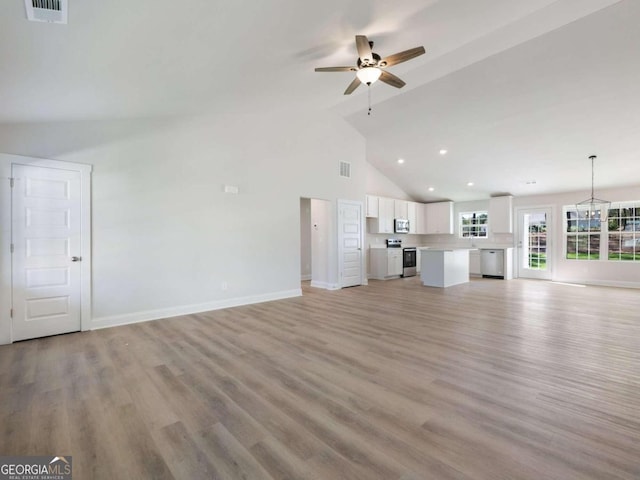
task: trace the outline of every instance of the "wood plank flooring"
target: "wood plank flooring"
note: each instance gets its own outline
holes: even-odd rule
[[[459,479],[640,479],[640,291],[597,287],[580,288],[537,281],[474,280],[468,284],[442,289],[423,287],[416,277],[331,292],[304,287],[304,297],[96,331],[45,338],[0,347],[0,455],[72,455],[75,479],[147,478],[288,479],[438,480]]]

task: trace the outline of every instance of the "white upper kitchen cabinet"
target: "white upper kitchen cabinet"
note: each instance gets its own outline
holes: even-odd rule
[[[492,233],[513,233],[512,209],[513,201],[513,197],[511,196],[490,197],[488,217],[489,227]]]
[[[453,213],[453,202],[438,202],[436,203],[430,203],[426,204],[426,234],[454,234]]]
[[[379,215],[379,197],[371,195],[366,195],[366,218],[377,218]]]
[[[406,217],[409,221],[409,234],[416,234],[418,233],[417,229],[418,225],[417,216],[417,208],[418,204],[415,202],[408,202],[407,207],[407,217]]]
[[[377,218],[368,218],[369,233],[394,233],[394,199],[379,197],[378,200],[378,214]]]
[[[416,203],[415,206],[416,210],[415,233],[418,234],[427,234],[427,227],[426,218],[427,214],[426,212],[427,208],[425,207],[428,205],[421,203]],[[411,229],[411,223],[410,226]]]
[[[394,200],[394,218],[403,219],[408,219],[408,201],[400,200]]]

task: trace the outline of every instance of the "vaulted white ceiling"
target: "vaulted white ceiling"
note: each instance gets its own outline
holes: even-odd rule
[[[350,121],[367,139],[367,159],[412,196],[420,200],[482,198],[502,191],[518,195],[587,189],[590,181],[587,156],[598,153],[596,187],[640,184],[634,165],[639,159],[640,117],[640,1],[628,0],[370,0],[307,2],[284,0],[222,2],[207,0],[152,0],[124,1],[70,0],[68,26],[27,22],[23,0],[6,0],[0,24],[0,123],[11,123],[170,116],[194,114],[330,108]],[[401,91],[380,83],[372,85],[373,115],[367,117],[367,87],[360,87],[350,98],[341,95],[353,76],[349,73],[314,73],[314,66],[352,65],[356,59],[354,35],[367,34],[382,56],[424,44],[427,54],[390,69],[408,83]],[[450,152],[444,157],[437,153],[442,147]]]

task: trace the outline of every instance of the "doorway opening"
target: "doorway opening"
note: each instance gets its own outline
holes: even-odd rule
[[[300,201],[300,235],[301,281],[308,282],[311,287],[330,289],[336,289],[335,283],[330,282],[331,234],[332,229],[331,222],[331,201],[302,197]]]
[[[337,216],[331,201],[304,197],[300,197],[300,274],[301,282],[310,282],[308,286],[333,290],[351,286],[362,285],[365,274],[363,267],[364,263],[362,246],[363,242],[363,202],[344,200],[337,200]]]

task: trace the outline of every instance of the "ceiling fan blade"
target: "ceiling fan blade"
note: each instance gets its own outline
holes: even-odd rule
[[[405,51],[394,54],[382,59],[379,63],[380,66],[388,67],[394,65],[404,62],[416,57],[425,53],[425,50],[423,46],[413,48]]]
[[[381,75],[379,78],[379,80],[392,86],[398,88],[402,88],[406,83],[398,77],[391,73],[387,71],[382,71]]]
[[[361,82],[358,77],[355,77],[353,81],[351,82],[347,88],[344,93],[344,95],[348,95],[352,93],[361,83]]]
[[[352,71],[356,71],[358,70],[354,67],[341,66],[339,67],[321,67],[315,68],[316,73],[317,72],[343,72]]]
[[[356,35],[356,43],[358,54],[360,59],[364,64],[373,62],[373,56],[371,48],[369,41],[367,37],[363,35]]]

